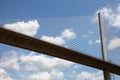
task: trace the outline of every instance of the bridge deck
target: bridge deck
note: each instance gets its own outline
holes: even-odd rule
[[[75,51],[70,49],[66,48],[56,45],[40,40],[29,36],[27,36],[23,34],[8,30],[1,27],[0,28],[0,43],[6,44],[22,48],[34,51],[48,55],[60,58],[71,61],[77,63],[86,65],[92,67],[103,70],[106,70],[113,73],[120,75],[120,66],[107,62],[104,61],[90,56],[83,54],[85,53]]]

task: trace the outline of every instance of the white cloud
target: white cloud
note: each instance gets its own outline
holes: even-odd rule
[[[114,16],[113,12],[111,8],[104,7],[102,8],[97,10],[95,14],[95,17],[93,18],[92,19],[93,22],[98,22],[98,14],[99,12],[102,13],[102,16],[107,19],[108,19],[110,23],[111,21],[112,20]]]
[[[22,63],[26,64],[26,65],[25,69],[28,70],[39,70],[39,67],[41,67],[41,70],[47,70],[58,69],[59,70],[64,68],[65,67],[70,67],[72,63],[73,62],[71,62],[64,60],[56,58],[50,58],[44,55],[39,55],[31,54],[29,55],[25,55],[27,56],[23,55],[21,56],[20,59],[22,62]]]
[[[103,80],[103,75],[102,71],[98,71],[97,73],[91,73],[83,71],[84,72],[82,72],[76,76],[77,80]]]
[[[37,20],[30,20],[32,21],[25,22],[23,21],[9,24],[5,24],[4,27],[5,28],[18,32],[31,36],[34,36],[37,32],[37,31],[40,26]]]
[[[95,43],[98,44],[102,41],[99,40],[96,40]]]
[[[18,70],[19,70],[19,65],[17,61],[18,61],[17,53],[15,51],[12,51],[4,53],[4,55],[0,60],[0,67],[9,69]]]
[[[101,12],[103,17],[104,17],[104,20],[105,18],[108,22],[108,24],[114,26],[112,27],[120,28],[120,5],[118,5],[115,9],[106,7],[104,7],[96,11],[95,15],[96,15],[94,19],[95,23],[97,20],[98,22],[97,17],[98,12]]]
[[[61,34],[63,38],[72,39],[76,37],[76,34],[71,30],[73,29],[66,29],[61,33],[63,34]]]
[[[0,68],[0,80],[13,80],[9,75],[4,69]]]
[[[108,44],[108,49],[111,50],[115,49],[116,48],[120,47],[120,38],[116,38],[118,37],[115,38],[109,41],[111,42]]]
[[[62,35],[54,37],[52,36],[47,36],[45,35],[41,37],[41,41],[42,40],[55,44],[59,45],[63,45],[67,42],[65,41],[72,39],[74,39],[76,36],[75,32],[72,31],[72,29],[66,29],[60,34]],[[67,39],[67,40],[66,40],[66,39]]]
[[[87,32],[87,33],[82,35],[83,38],[88,38],[95,32],[92,31],[91,31]]]
[[[113,23],[113,26],[119,27],[120,29],[120,15],[116,15],[114,18],[112,25]]]
[[[43,36],[42,35],[41,40],[47,41],[54,44],[61,45],[65,44],[65,40],[61,37],[51,37],[47,36]]]
[[[89,40],[88,43],[90,45],[96,44],[100,44],[101,41],[99,40],[94,40],[96,41]]]

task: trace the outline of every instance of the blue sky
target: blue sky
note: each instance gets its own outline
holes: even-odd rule
[[[28,18],[32,19],[30,18],[46,17],[55,17],[76,16],[80,16],[93,15],[96,10],[104,6],[115,6],[117,6],[115,5],[119,3],[119,0],[114,1],[112,0],[107,1],[99,0],[100,1],[96,0],[89,1],[87,0],[74,0],[76,1],[70,0],[54,0],[50,1],[46,0],[20,0],[22,1],[16,0],[9,1],[7,0],[0,0],[0,4],[1,6],[0,8],[1,12],[1,16],[0,14],[1,19],[23,19],[27,18],[28,20]],[[114,2],[114,5],[113,4]],[[7,17],[4,17],[5,16]]]
[[[94,0],[90,1],[84,0],[85,1],[77,0],[51,0],[53,1],[45,0],[13,0],[9,1],[5,0],[0,0],[0,24],[2,24],[4,28],[10,29],[18,32],[47,41],[61,46],[84,52],[88,55],[89,55],[102,59],[100,45],[99,32],[99,28],[98,23],[96,18],[97,14],[96,13],[100,11],[103,15],[105,22],[109,27],[108,29],[105,25],[105,34],[107,46],[106,45],[109,59],[110,60],[116,64],[120,65],[119,60],[120,54],[118,53],[120,48],[120,21],[119,23],[120,17],[120,1],[118,0],[114,1],[112,0],[106,1],[98,0],[100,1]],[[83,65],[70,62],[56,58],[48,56],[34,52],[23,49],[18,48],[2,44],[0,44],[0,79],[15,80],[13,79],[19,80],[17,79],[26,80],[80,80],[103,80],[103,78],[102,71],[88,67]],[[119,80],[120,78],[119,76],[115,76],[115,79]],[[113,75],[112,74],[112,79],[114,80]],[[113,57],[113,51],[115,55]]]

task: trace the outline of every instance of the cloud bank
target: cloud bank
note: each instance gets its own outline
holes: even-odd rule
[[[102,79],[103,77],[102,72],[100,71],[92,73],[83,71],[78,73],[77,71],[80,70],[80,69],[82,66],[69,61],[64,60],[57,58],[48,56],[41,54],[38,55],[37,53],[33,52],[29,53],[31,54],[26,54],[22,52],[18,52],[13,50],[14,51],[9,51],[5,53],[4,54],[0,60],[0,79],[7,80],[21,79],[22,80],[67,80],[68,78],[72,78],[76,80],[87,80],[85,79],[92,80],[104,80]],[[8,64],[7,66],[3,66],[3,64]],[[14,67],[15,66],[16,66],[19,68]],[[12,63],[14,66],[11,65]],[[13,73],[15,74],[12,74]]]
[[[31,53],[26,55],[15,51],[11,51],[4,53],[4,54],[0,60],[0,79],[11,80],[14,78],[10,78],[10,77],[6,71],[3,69],[12,70],[13,73],[18,72],[20,73],[12,74],[10,75],[15,76],[19,79],[30,80],[36,79],[35,80],[37,79],[42,80],[44,79],[47,80],[57,80],[55,79],[60,80],[58,79],[62,80],[64,77],[65,76],[64,69],[69,68],[73,63],[74,65],[74,63],[64,60],[52,57],[49,57],[45,55],[41,54],[38,54],[40,55],[33,53],[35,52],[31,52]],[[28,72],[29,73],[24,73],[24,72]],[[28,77],[25,76],[27,75]],[[22,75],[22,79],[21,77]]]

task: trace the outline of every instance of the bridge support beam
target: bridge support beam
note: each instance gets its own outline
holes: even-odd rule
[[[22,48],[34,51],[48,55],[56,57],[67,60],[77,63],[81,64],[95,68],[103,70],[106,70],[113,73],[120,75],[120,66],[104,61],[90,56],[88,55],[83,54],[85,53],[75,51],[70,49],[66,48],[56,45],[40,40],[29,36],[24,35],[20,33],[15,32],[10,30],[5,29],[1,27],[0,28],[0,43],[6,44]]]

